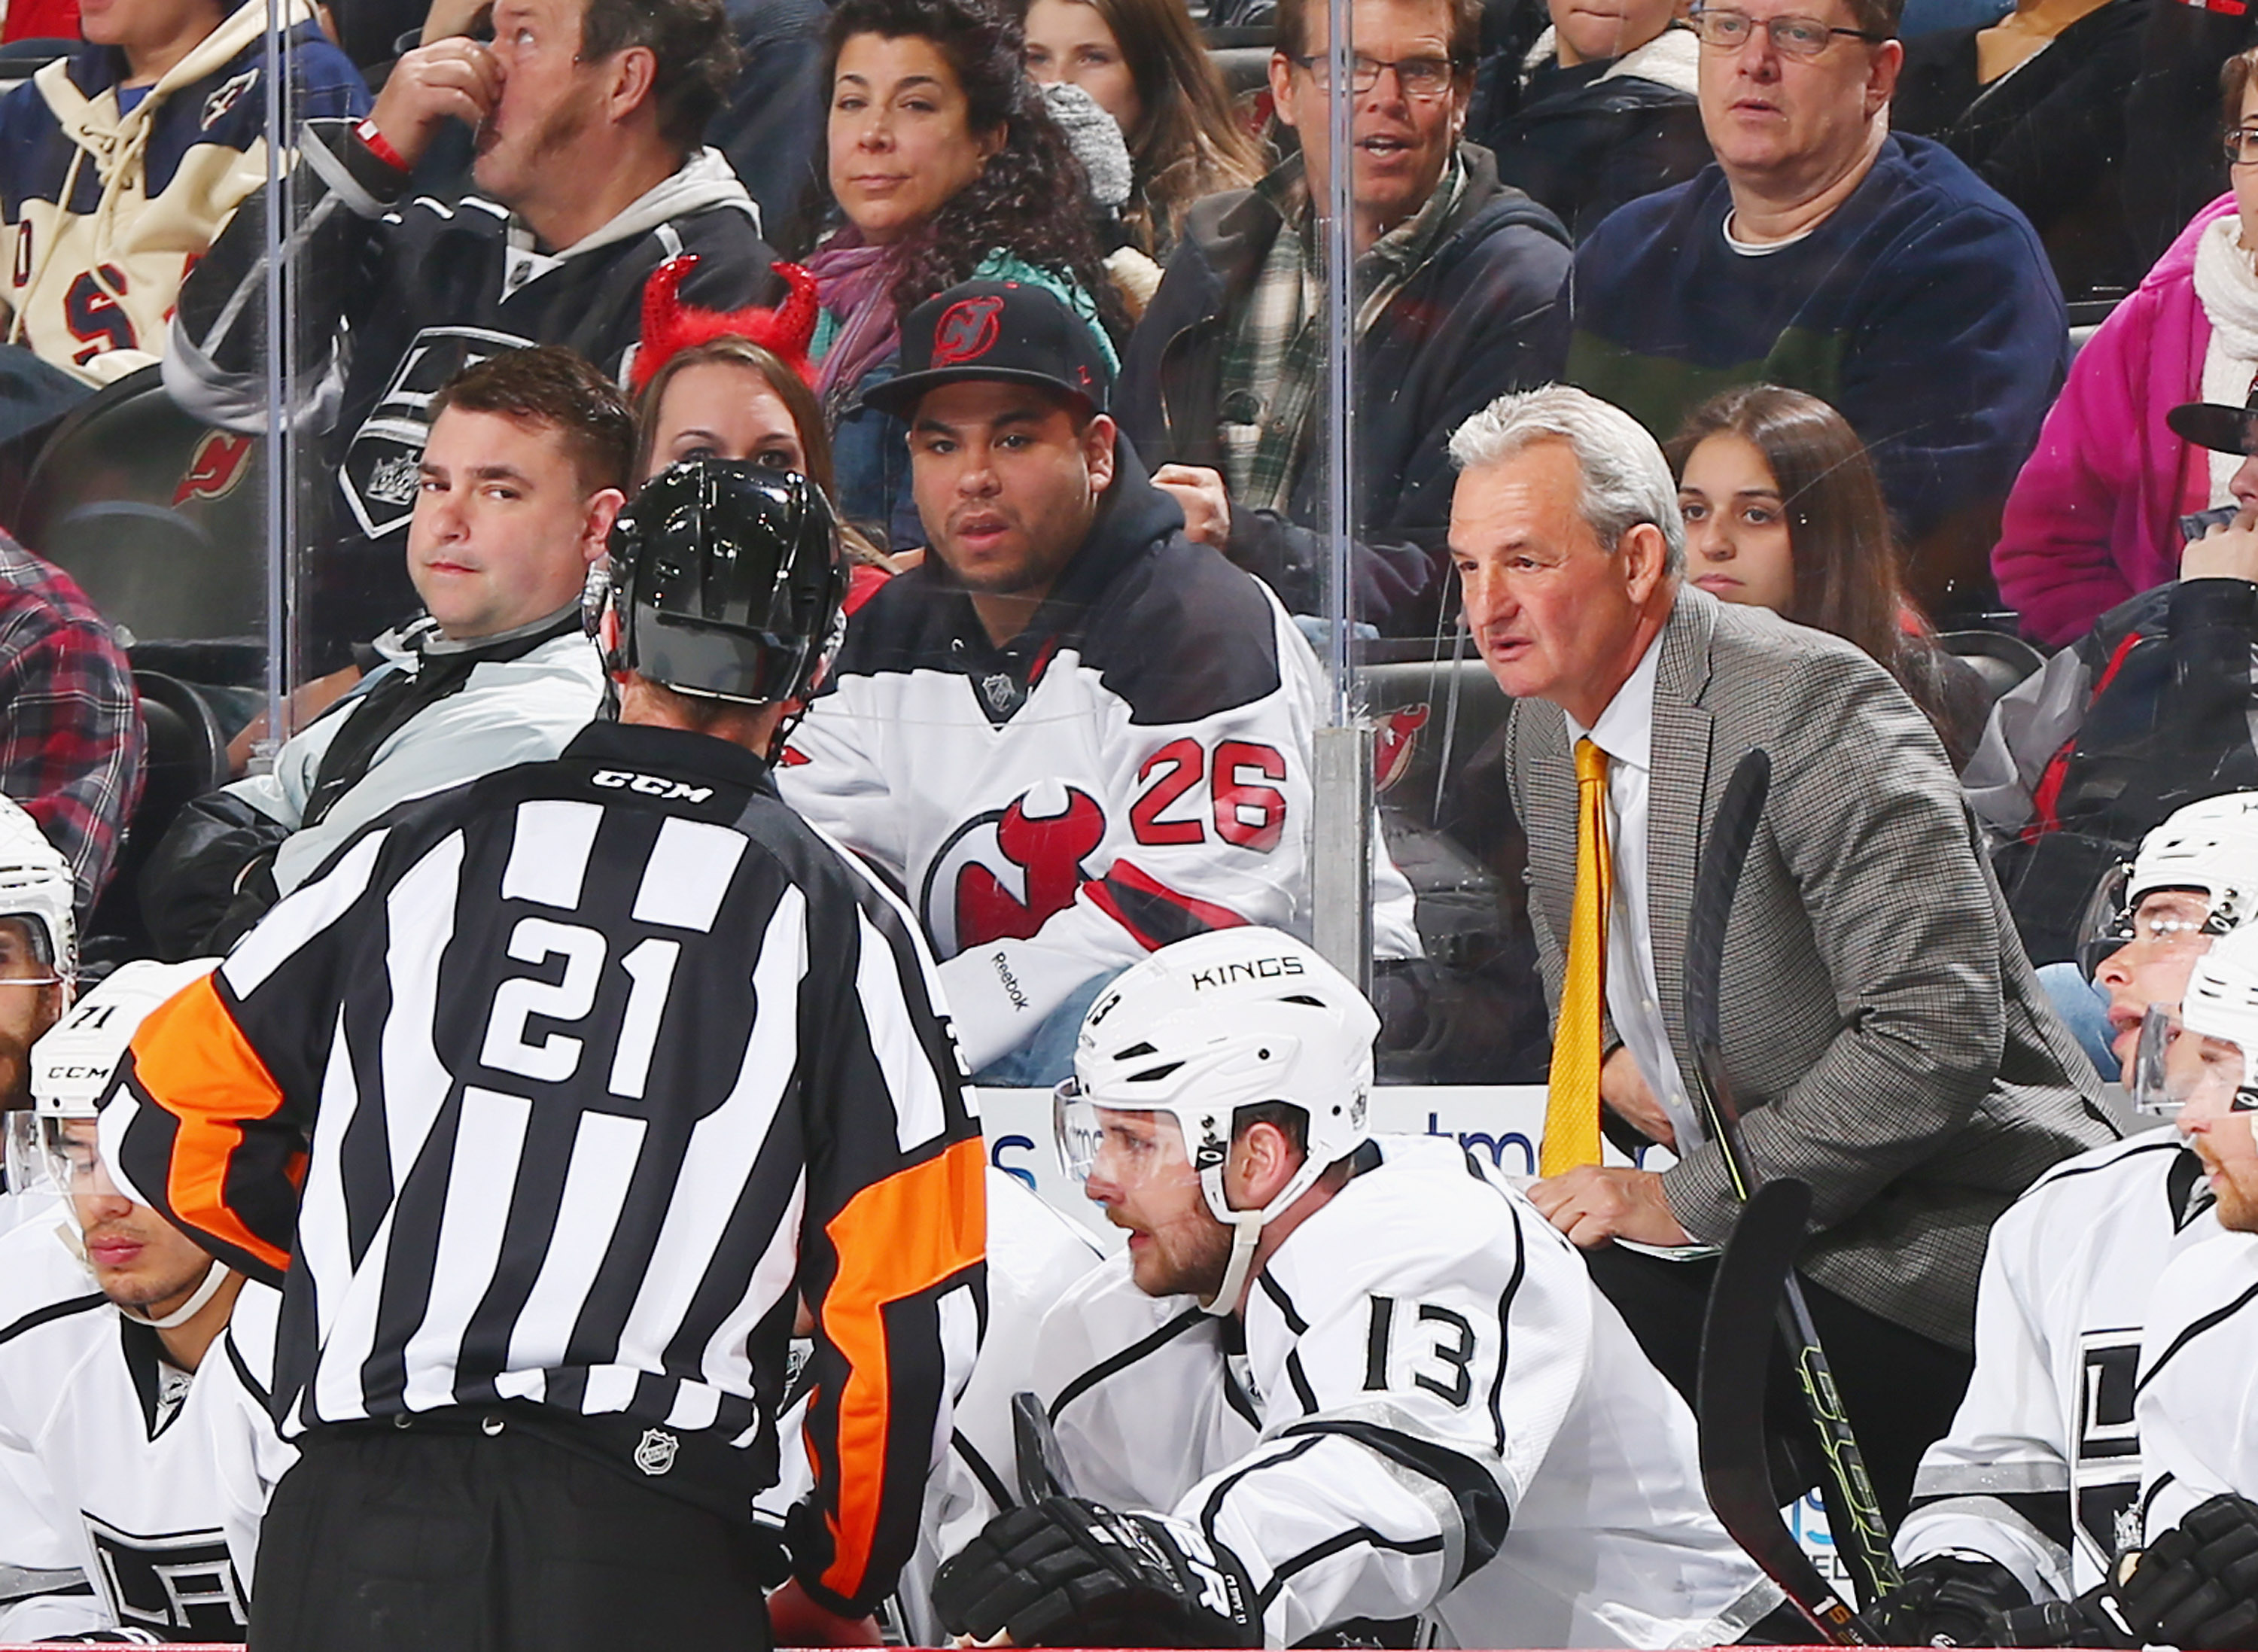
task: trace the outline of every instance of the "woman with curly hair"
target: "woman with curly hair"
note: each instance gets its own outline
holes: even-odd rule
[[[1234,115],[1224,81],[1202,43],[1183,0],[1019,0],[1026,36],[1026,70],[1037,82],[1078,84],[1116,119],[1127,141],[1133,168],[1131,199],[1122,216],[1145,252],[1165,265],[1192,202],[1209,195],[1252,186],[1267,168],[1255,138]]]
[[[832,430],[841,512],[883,546],[920,546],[925,536],[911,498],[904,426],[864,403],[864,391],[896,371],[901,316],[933,294],[969,279],[1017,280],[1047,288],[1090,321],[1110,359],[1114,351],[1098,306],[1111,301],[1087,210],[1065,209],[1087,195],[1084,174],[1023,69],[1019,25],[976,0],[840,0],[827,23],[828,180],[843,222],[806,261],[816,278],[820,311],[813,346],[820,395]]]

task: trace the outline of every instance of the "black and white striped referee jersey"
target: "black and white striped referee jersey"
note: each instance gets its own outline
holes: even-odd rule
[[[593,724],[556,762],[520,767],[393,812],[272,913],[209,977],[146,1020],[103,1110],[103,1152],[121,1181],[247,1273],[284,1286],[273,1401],[283,1432],[446,1407],[529,1400],[624,1436],[623,1455],[660,1487],[738,1513],[776,1471],[774,1422],[797,1298],[815,1312],[814,1399],[806,1421],[817,1489],[789,1530],[797,1575],[827,1606],[860,1612],[885,1592],[915,1541],[924,1483],[976,1347],[983,1288],[983,1148],[925,944],[895,897],[780,802],[763,762],[735,745],[677,730]]]

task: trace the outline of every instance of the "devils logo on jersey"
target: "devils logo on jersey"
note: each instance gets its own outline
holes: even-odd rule
[[[920,915],[941,954],[946,957],[998,939],[1031,938],[1056,913],[1069,905],[1091,874],[1084,863],[1105,840],[1106,816],[1097,801],[1079,788],[1032,788],[1002,810],[983,813],[957,828],[930,864],[920,895]]]

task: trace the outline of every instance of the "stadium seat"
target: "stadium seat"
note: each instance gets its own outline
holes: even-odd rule
[[[0,44],[0,92],[27,80],[47,64],[67,55],[79,43],[73,39],[51,38],[32,38]]]
[[[143,791],[129,824],[110,880],[97,904],[90,929],[89,958],[117,959],[146,955],[147,939],[136,897],[141,867],[183,805],[228,780],[225,741],[212,707],[193,686],[163,672],[136,669],[133,678],[147,742]]]
[[[1942,633],[1938,639],[1944,649],[1970,665],[1982,679],[1993,703],[2036,671],[2044,663],[2045,656],[2029,642],[2003,632],[1987,629],[1969,629]]]
[[[22,543],[72,574],[129,649],[142,643],[260,640],[265,636],[267,595],[263,443],[206,427],[183,414],[166,394],[154,365],[103,388],[63,418],[33,464],[16,525]]]

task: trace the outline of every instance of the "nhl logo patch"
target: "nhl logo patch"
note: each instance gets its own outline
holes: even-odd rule
[[[653,1427],[645,1430],[635,1450],[633,1460],[636,1467],[647,1476],[660,1476],[668,1472],[673,1465],[678,1450],[679,1442],[676,1435]]]

